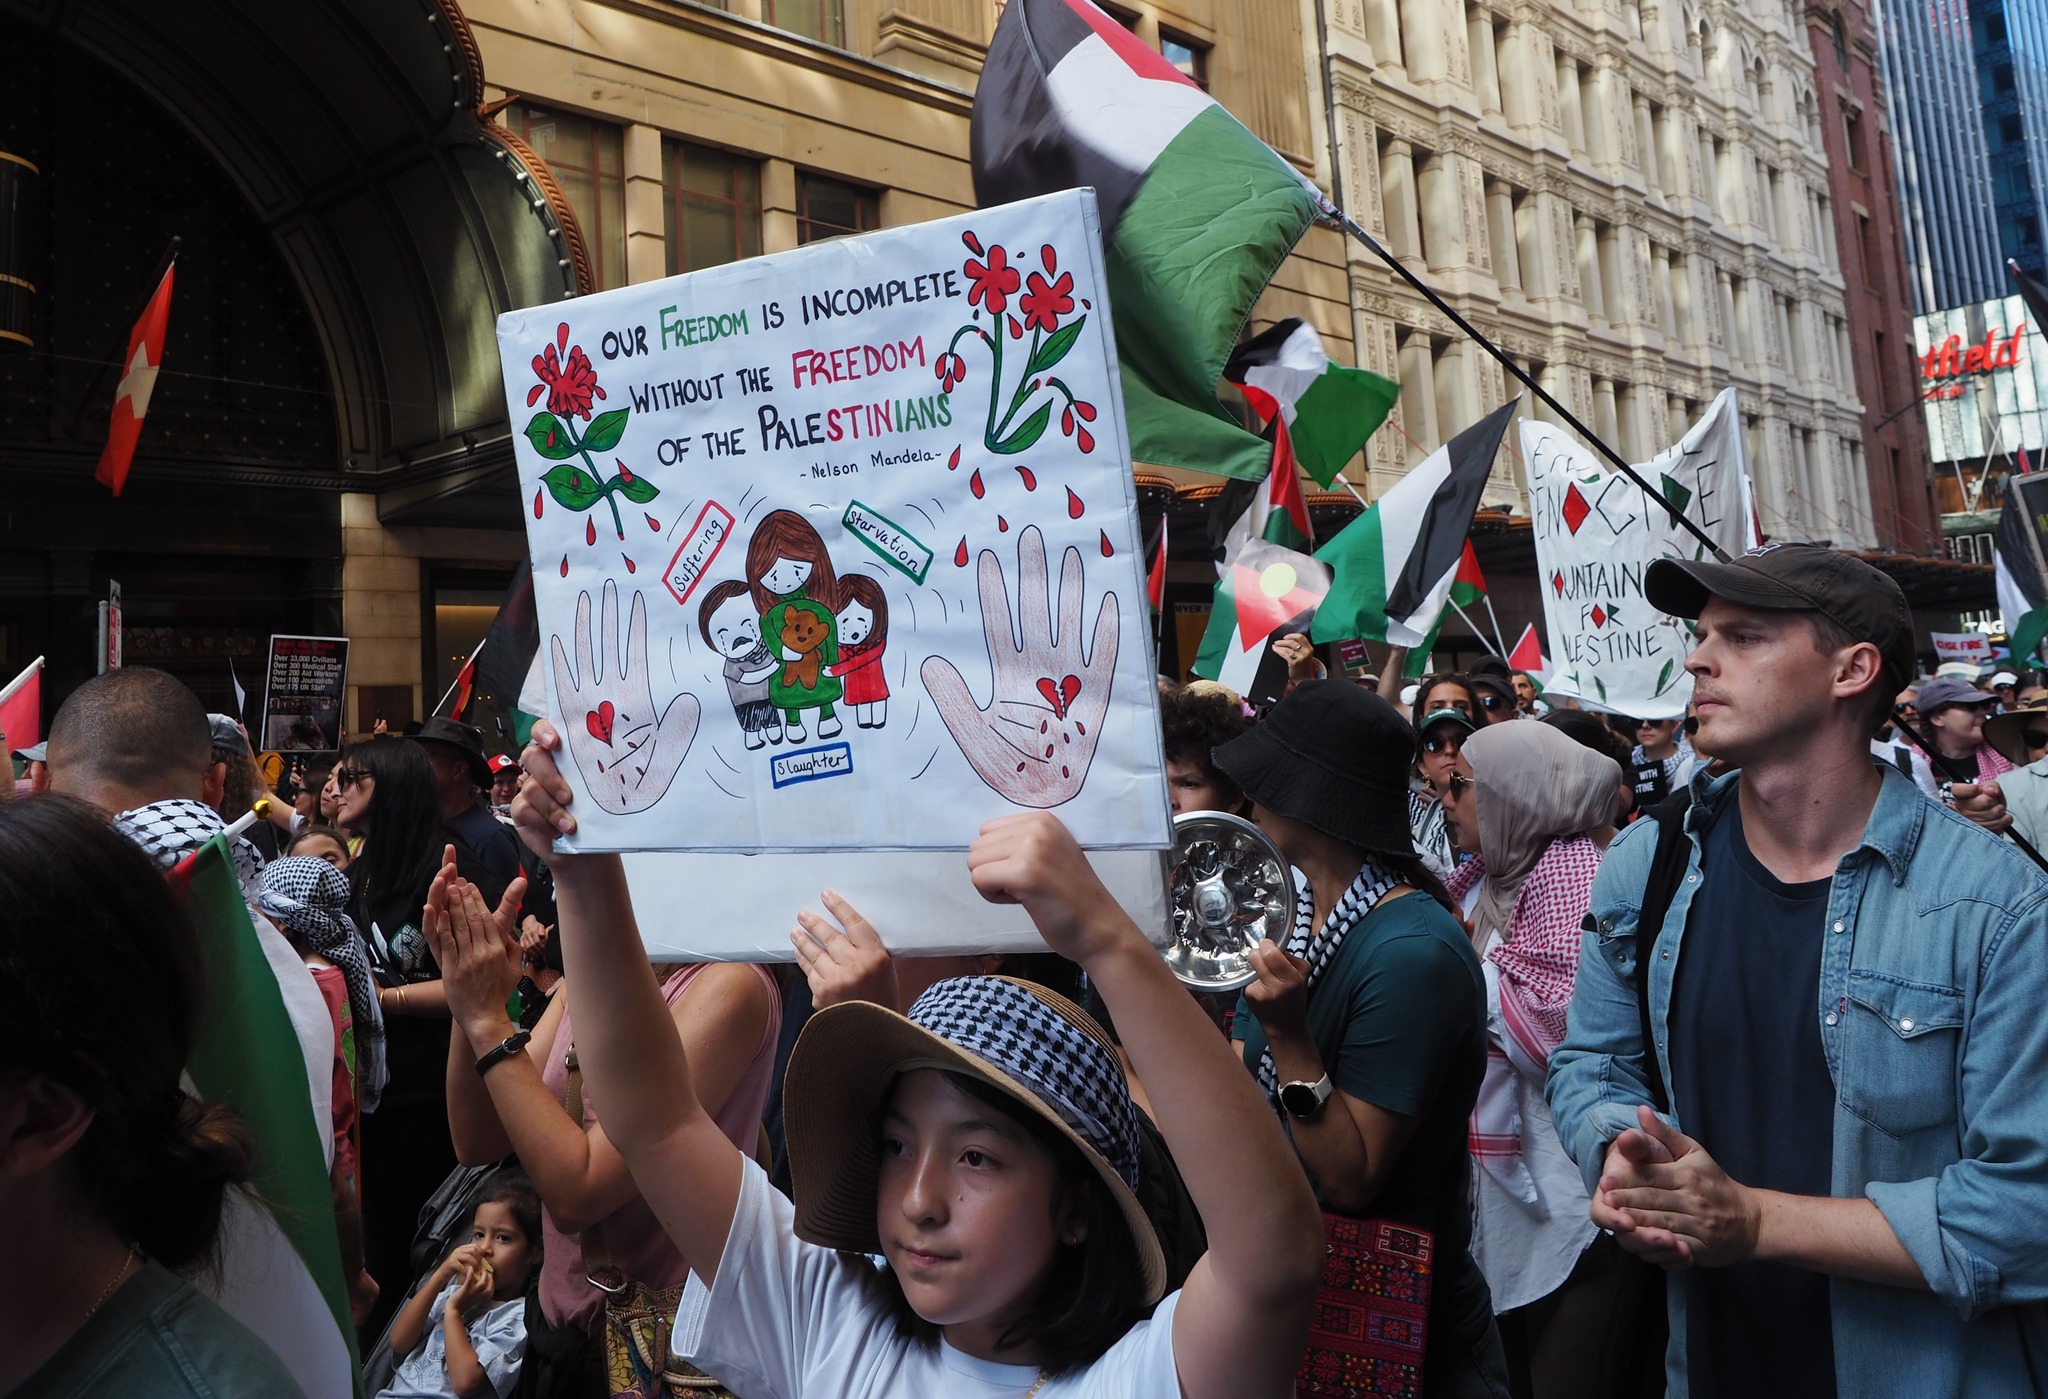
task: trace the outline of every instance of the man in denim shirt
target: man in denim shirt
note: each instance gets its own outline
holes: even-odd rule
[[[1645,577],[1649,602],[1700,624],[1691,659],[1702,746],[1740,771],[1692,782],[1685,869],[1647,961],[1650,1046],[1637,1000],[1637,921],[1658,840],[1655,822],[1639,822],[1614,842],[1594,886],[1567,1038],[1552,1060],[1547,1094],[1557,1126],[1594,1195],[1593,1220],[1671,1275],[1671,1395],[2028,1396],[2048,1376],[2048,878],[2012,848],[1929,801],[1899,772],[1873,763],[1867,741],[1912,673],[1912,623],[1897,585],[1860,561],[1813,545],[1776,545],[1725,564],[1659,561]],[[1651,1110],[1652,1063],[1671,1100]]]

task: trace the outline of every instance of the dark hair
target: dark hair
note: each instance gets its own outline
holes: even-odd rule
[[[1054,1265],[1037,1295],[997,1341],[1000,1348],[1033,1347],[1042,1373],[1055,1378],[1095,1362],[1135,1324],[1150,1314],[1138,1252],[1119,1204],[1078,1147],[1034,1114],[1024,1112],[1009,1094],[978,1078],[946,1071],[947,1080],[1018,1127],[1053,1158],[1059,1182],[1054,1206],[1071,1199],[1086,1232],[1079,1245],[1057,1244]],[[882,1271],[894,1322],[900,1333],[928,1346],[936,1346],[940,1328],[915,1313],[892,1269]],[[878,1135],[893,1091],[882,1099],[872,1130]]]
[[[343,753],[342,766],[358,768],[376,782],[372,797],[373,823],[365,833],[361,849],[347,871],[359,907],[417,892],[422,898],[440,863],[445,845],[434,772],[424,751],[416,741],[384,737],[351,744]]]
[[[295,852],[301,844],[309,838],[324,837],[334,842],[346,853],[348,849],[348,836],[335,828],[320,824],[308,824],[291,837],[286,849],[287,855]]]
[[[264,793],[260,772],[246,742],[232,748],[215,747],[212,751],[212,761],[226,764],[221,799],[218,810],[223,819],[232,822],[252,809],[255,799]]]
[[[92,1122],[65,1162],[85,1205],[97,1219],[172,1269],[204,1261],[215,1249],[227,1191],[250,1177],[256,1147],[235,1109],[188,1096],[179,1086],[199,1025],[203,968],[191,925],[156,866],[92,807],[69,797],[46,793],[0,804],[0,979],[12,989],[8,1014],[0,1017],[0,1082],[45,1079],[76,1094],[93,1112]]]
[[[854,574],[839,579],[839,595],[835,611],[842,610],[849,600],[858,602],[873,614],[874,622],[871,637],[879,641],[886,640],[888,624],[888,606],[885,593],[878,580],[863,574]]]
[[[1555,728],[1584,747],[1614,759],[1627,772],[1632,759],[1632,745],[1612,729],[1608,723],[1592,712],[1582,710],[1558,709],[1543,717],[1542,722]]]
[[[1411,707],[1410,723],[1419,733],[1423,719],[1427,714],[1426,704],[1431,691],[1438,686],[1446,684],[1454,685],[1463,690],[1470,706],[1470,717],[1476,724],[1481,721],[1484,710],[1476,690],[1469,677],[1461,672],[1440,672],[1424,676],[1418,683],[1415,700]]]
[[[835,570],[821,536],[800,513],[780,508],[763,517],[750,538],[746,562],[747,578],[757,610],[764,615],[782,598],[770,591],[760,580],[777,558],[789,558],[811,563],[813,572],[804,589],[807,597],[823,604],[829,611],[838,611],[838,585]]]
[[[528,1242],[530,1267],[526,1288],[529,1293],[537,1287],[544,1251],[542,1224],[542,1205],[536,1189],[528,1176],[515,1166],[504,1166],[486,1177],[473,1203],[470,1218],[473,1228],[477,1210],[486,1204],[504,1204]]]
[[[1237,737],[1251,726],[1248,718],[1222,695],[1209,692],[1180,690],[1159,700],[1166,761],[1191,763],[1200,769],[1207,780],[1220,790],[1225,810],[1237,813],[1246,803],[1239,785],[1215,767],[1211,755],[1215,748]]]
[[[733,579],[719,581],[708,590],[700,605],[699,618],[700,632],[707,646],[715,647],[710,631],[709,623],[712,616],[720,606],[734,598],[749,596],[750,590],[748,583]]]
[[[77,791],[74,773],[112,783],[133,791],[148,791],[172,777],[203,778],[213,760],[210,724],[201,702],[181,681],[162,671],[145,667],[124,667],[86,681],[65,700],[51,723],[48,748],[52,773],[65,791]]]

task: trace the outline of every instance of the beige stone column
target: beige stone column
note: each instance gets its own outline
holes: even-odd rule
[[[1398,0],[1362,0],[1366,38],[1371,48],[1373,61],[1381,65],[1405,67]]]
[[[1515,225],[1515,215],[1512,192],[1504,181],[1494,180],[1487,184],[1486,199],[1489,238],[1495,276],[1502,290],[1522,290],[1522,280]]]
[[[1421,232],[1426,262],[1433,269],[1464,267],[1468,262],[1468,240],[1460,206],[1460,173],[1455,155],[1439,150],[1430,154],[1424,162],[1418,176],[1418,189]]]
[[[1411,329],[1402,331],[1398,361],[1405,430],[1415,442],[1407,447],[1409,467],[1417,464],[1440,443],[1432,343],[1427,332]]]
[[[1581,299],[1594,321],[1608,320],[1608,311],[1603,289],[1596,232],[1592,220],[1580,214],[1574,221],[1575,252]]]
[[[1395,137],[1384,145],[1380,160],[1380,186],[1390,250],[1400,257],[1422,257],[1423,250],[1417,201],[1413,148],[1407,141]]]
[[[1588,145],[1585,121],[1584,98],[1580,85],[1576,60],[1567,54],[1556,55],[1555,68],[1561,129],[1573,154],[1588,156]]]
[[[344,724],[352,733],[359,732],[357,696],[362,686],[408,685],[413,689],[413,713],[422,714],[422,587],[419,560],[391,536],[378,518],[374,493],[344,493],[341,498],[342,546],[343,632],[351,639]]]
[[[1593,383],[1594,408],[1592,426],[1596,434],[1604,441],[1620,450],[1624,450],[1619,441],[1615,385],[1611,379],[1597,377]]]
[[[1442,0],[1400,0],[1399,8],[1407,76],[1411,82],[1422,83],[1442,80],[1447,76],[1446,27]]]
[[[796,168],[790,161],[771,159],[762,162],[761,179],[763,252],[787,251],[798,246],[796,179]]]
[[[1541,124],[1541,110],[1530,37],[1532,27],[1520,20],[1511,23],[1497,53],[1497,64],[1502,118],[1509,126],[1525,132]]]
[[[1582,296],[1573,223],[1574,213],[1564,197],[1550,190],[1538,190],[1535,195],[1538,259],[1541,269],[1540,283],[1533,261],[1525,256],[1523,262],[1524,285],[1533,289],[1540,285],[1542,294],[1577,300]]]
[[[1728,273],[1717,268],[1715,272],[1722,325],[1719,340],[1733,361],[1747,358],[1739,307],[1734,291],[1732,280]]]
[[[662,181],[662,133],[658,128],[634,123],[624,128],[623,149],[626,273],[629,283],[641,283],[667,276],[666,230]]]
[[[1675,342],[1683,339],[1683,331],[1677,315],[1672,260],[1669,250],[1653,243],[1651,252],[1652,264],[1651,274],[1652,292],[1656,299],[1659,327],[1667,338]]]
[[[1665,191],[1659,164],[1657,138],[1647,96],[1639,92],[1633,94],[1632,105],[1636,131],[1637,163],[1646,188],[1653,195],[1662,197]]]
[[[1482,115],[1501,115],[1504,111],[1503,83],[1496,52],[1492,19],[1488,13],[1474,10],[1470,15],[1467,27],[1473,89]]]

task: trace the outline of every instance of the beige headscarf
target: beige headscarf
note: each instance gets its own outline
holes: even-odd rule
[[[1471,768],[1479,801],[1477,818],[1486,874],[1479,887],[1474,913],[1474,943],[1483,948],[1488,932],[1506,934],[1521,885],[1553,840],[1609,824],[1616,816],[1622,772],[1615,760],[1579,744],[1560,730],[1538,721],[1520,721],[1486,726],[1466,739],[1461,752]]]

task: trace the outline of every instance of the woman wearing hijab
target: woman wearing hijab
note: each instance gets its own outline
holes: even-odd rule
[[[1543,1093],[1548,1058],[1564,1036],[1591,887],[1604,851],[1591,834],[1612,824],[1619,799],[1621,771],[1614,759],[1582,745],[1546,722],[1488,726],[1467,738],[1462,752],[1471,774],[1452,774],[1443,800],[1453,837],[1472,858],[1449,881],[1450,893],[1468,910],[1473,946],[1482,958],[1487,1000],[1488,1049],[1485,1075],[1470,1125],[1475,1162],[1473,1250],[1491,1290],[1517,1399],[1636,1393],[1641,1329],[1642,1276],[1623,1267],[1624,1254],[1592,1224],[1583,1179],[1558,1139]]]

